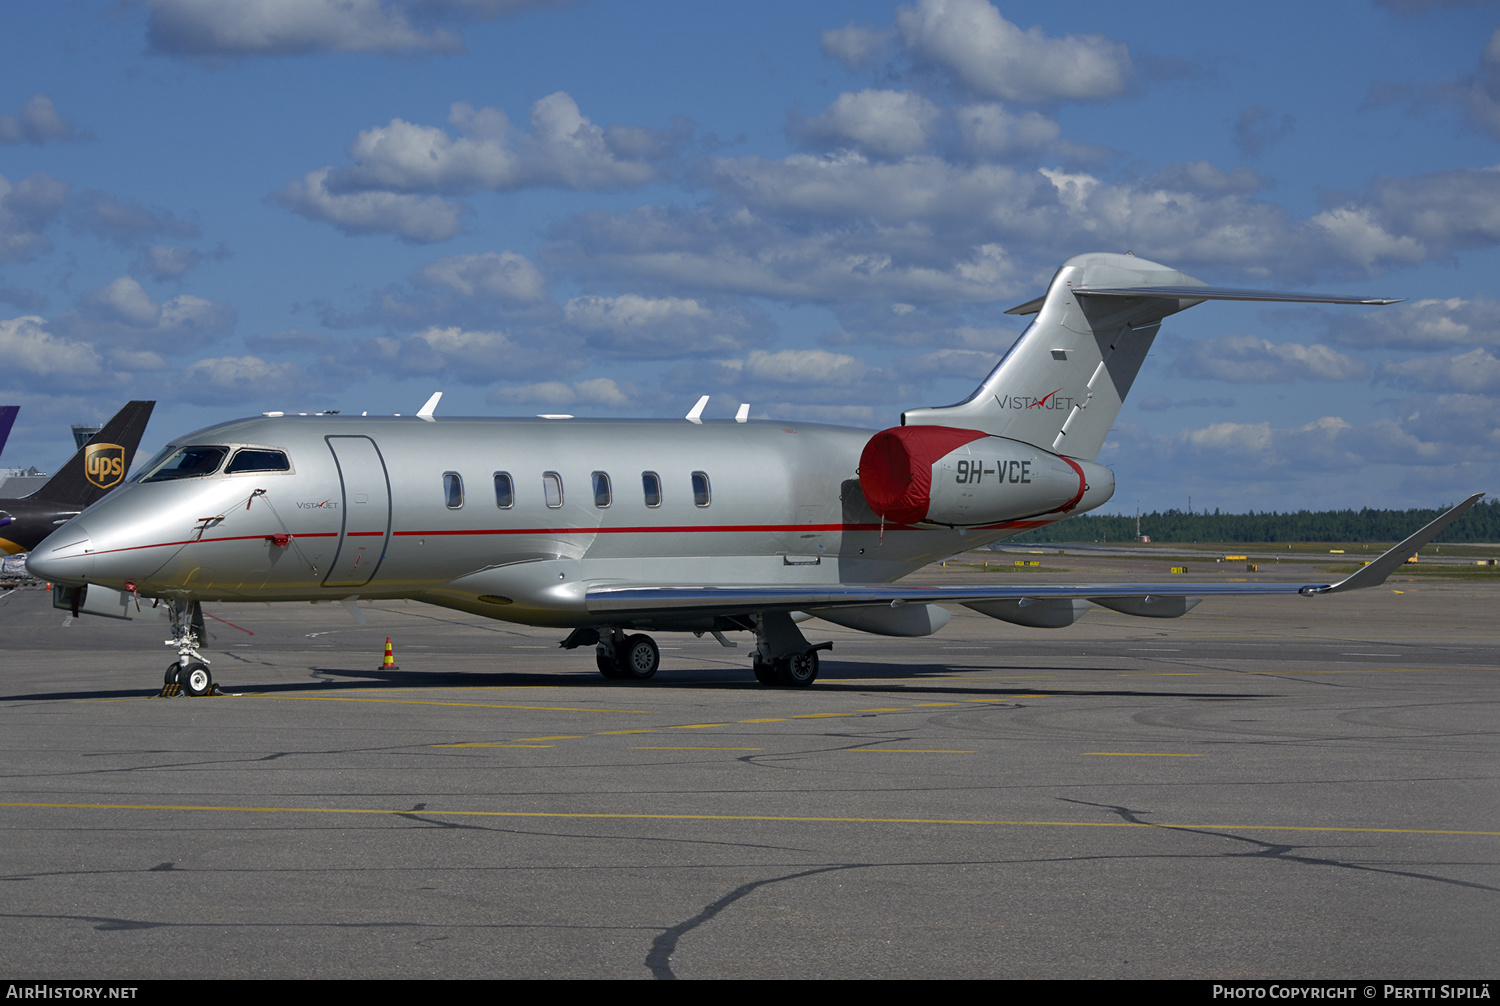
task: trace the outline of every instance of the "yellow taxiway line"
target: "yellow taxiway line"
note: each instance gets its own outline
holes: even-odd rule
[[[419,811],[397,808],[339,808],[212,805],[36,802],[0,802],[0,807],[37,809],[111,810],[169,812],[320,814],[391,816],[419,813],[429,816],[512,819],[583,819],[665,821],[719,821],[759,823],[908,824],[1014,827],[1266,831],[1500,837],[1500,831],[1362,827],[1327,825],[1284,825],[1233,823],[1185,823],[1095,822],[992,819],[867,817],[731,814],[446,810],[426,809]]]

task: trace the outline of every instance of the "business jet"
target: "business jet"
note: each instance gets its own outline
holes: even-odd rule
[[[437,394],[415,416],[265,415],[206,428],[175,439],[122,488],[54,532],[28,559],[31,572],[61,585],[72,609],[125,617],[155,598],[169,609],[178,658],[166,671],[166,689],[204,695],[214,684],[200,647],[202,601],[344,601],[404,597],[497,619],[567,631],[562,647],[594,646],[598,670],[608,679],[643,680],[655,675],[660,657],[651,632],[706,632],[728,646],[727,632],[752,632],[751,669],[768,686],[809,686],[818,675],[818,652],[799,627],[807,614],[875,635],[923,636],[943,628],[955,603],[1020,626],[1065,627],[1095,605],[1138,616],[1175,618],[1209,595],[1328,594],[1374,585],[1472,505],[1475,496],[1339,583],[1050,584],[944,587],[902,587],[900,577],[940,559],[1099,507],[1114,493],[1113,473],[1095,460],[1164,317],[1211,299],[1375,305],[1394,300],[1218,288],[1134,255],[1095,253],[1073,258],[1058,270],[1044,295],[1009,312],[1037,316],[971,396],[952,407],[908,409],[897,426],[879,431],[773,421],[704,421],[702,399],[684,421],[450,418],[436,416]]]
[[[124,481],[154,407],[155,401],[130,401],[60,468],[56,474],[29,495],[17,498],[0,498],[0,551],[11,554],[27,552],[53,532]]]

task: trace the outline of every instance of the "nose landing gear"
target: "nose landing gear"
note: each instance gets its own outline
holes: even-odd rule
[[[165,641],[165,645],[177,647],[178,659],[167,667],[161,696],[165,697],[183,694],[198,697],[214,694],[216,690],[208,665],[209,661],[197,651],[205,634],[200,603],[174,600],[168,603],[168,612],[171,622],[173,638]]]

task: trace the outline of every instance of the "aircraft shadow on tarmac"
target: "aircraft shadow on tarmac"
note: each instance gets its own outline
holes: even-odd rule
[[[760,690],[764,688],[737,668],[672,671],[647,683],[606,680],[592,672],[467,672],[408,670],[371,670],[315,666],[309,669],[317,678],[302,681],[227,685],[223,690],[228,695],[351,692],[385,689],[445,689],[538,686],[594,691],[606,690],[646,696],[655,688],[695,688]],[[1166,698],[1219,701],[1266,698],[1265,693],[1234,693],[1179,690],[1109,689],[1041,686],[987,687],[966,685],[952,676],[970,673],[1057,671],[1046,667],[980,667],[935,663],[892,666],[827,661],[820,679],[804,694],[885,692],[918,695],[959,695],[1003,701],[1008,697],[1025,695]],[[0,701],[33,701],[142,698],[156,693],[137,688],[42,692],[0,695]],[[1109,672],[1121,668],[1099,667],[1073,670]],[[796,689],[784,689],[790,698]]]

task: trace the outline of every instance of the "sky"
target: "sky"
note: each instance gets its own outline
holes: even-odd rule
[[[1500,486],[1500,3],[1455,0],[1265,3],[719,2],[628,0],[63,0],[0,6],[0,403],[23,407],[0,465],[56,469],[73,450],[68,423],[104,420],[129,398],[159,400],[139,457],[194,429],[261,411],[414,413],[434,390],[445,392],[438,414],[682,417],[703,393],[712,419],[750,403],[752,417],[888,428],[904,409],[964,399],[1025,326],[1004,310],[1038,296],[1063,260],[1086,251],[1132,252],[1215,284],[1407,298],[1390,308],[1206,304],[1168,319],[1099,459],[1115,468],[1118,492],[1102,512],[1165,509],[1271,510],[1432,507]]]

